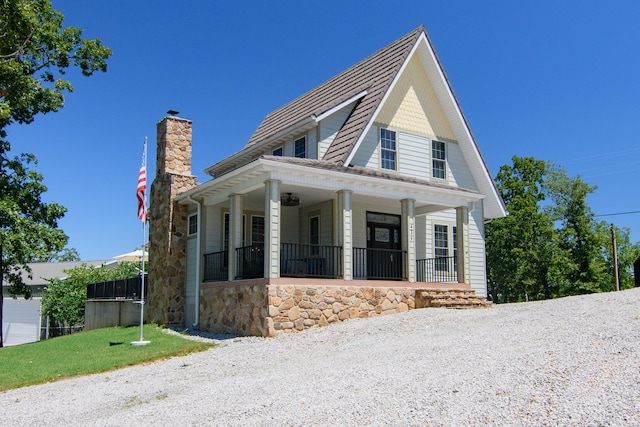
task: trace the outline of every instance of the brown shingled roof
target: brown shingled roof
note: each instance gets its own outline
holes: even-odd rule
[[[418,39],[425,30],[422,26],[346,70],[266,116],[249,140],[245,148],[258,144],[281,130],[312,116],[321,114],[367,89],[367,94],[360,100],[337,135],[333,143],[324,156],[323,160],[343,164],[354,145],[359,138]]]

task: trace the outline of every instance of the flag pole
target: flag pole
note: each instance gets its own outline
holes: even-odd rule
[[[139,341],[130,342],[132,346],[143,346],[149,344],[151,341],[145,341],[143,335],[144,316],[145,294],[145,254],[146,226],[148,218],[146,190],[146,173],[147,151],[147,138],[145,137],[143,152],[143,156],[142,165],[139,176],[138,181],[137,195],[138,199],[138,216],[142,221],[142,239],[141,262],[141,278],[140,282],[141,286],[140,297],[140,322]]]

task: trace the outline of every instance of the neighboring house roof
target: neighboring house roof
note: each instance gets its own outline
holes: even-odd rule
[[[82,265],[84,264],[94,266],[106,265],[116,262],[113,260],[96,260],[92,261],[77,261],[61,262],[39,263],[31,263],[27,264],[32,271],[30,279],[25,271],[21,273],[25,284],[30,286],[43,285],[48,285],[47,279],[57,278],[61,279],[67,276],[66,271]],[[3,286],[8,286],[8,283],[3,282]]]
[[[419,58],[427,74],[457,141],[461,143],[461,149],[481,193],[486,194],[485,217],[492,218],[506,216],[506,209],[454,93],[424,27],[416,29],[315,88],[267,115],[246,144],[243,149],[207,168],[205,172],[215,177],[222,175],[253,161],[285,138],[298,135],[314,127],[326,115],[339,106],[343,107],[354,104],[350,113],[321,160],[335,165],[351,167],[350,163],[405,67],[414,55]]]

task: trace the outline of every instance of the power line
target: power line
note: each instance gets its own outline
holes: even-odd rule
[[[594,217],[615,216],[621,215],[636,214],[640,213],[640,211],[628,211],[626,212],[609,213],[605,214],[594,215]]]
[[[640,148],[634,148],[632,149],[614,152],[604,153],[581,157],[576,157],[571,159],[563,160],[555,162],[556,163],[565,165],[568,164],[577,163],[587,161],[601,160],[607,158],[616,157],[620,155],[626,155],[630,153],[634,153],[640,150]]]

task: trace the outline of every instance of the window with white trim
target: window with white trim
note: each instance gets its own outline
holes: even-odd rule
[[[197,234],[198,230],[198,216],[197,214],[193,214],[188,216],[188,231],[187,235],[190,236]]]
[[[229,250],[229,237],[230,217],[229,212],[224,212],[223,239],[223,250]],[[245,214],[242,217],[242,246],[245,246]]]
[[[447,257],[449,256],[448,231],[448,226],[444,225],[434,224],[434,255],[436,258]]]
[[[380,148],[381,168],[389,170],[396,170],[396,132],[384,128],[380,128]]]
[[[294,141],[294,153],[295,157],[302,158],[306,158],[306,137],[304,136]]]
[[[311,245],[320,245],[320,216],[313,216],[309,218],[309,242]],[[317,246],[312,247],[312,255],[318,255],[319,249]]]
[[[457,271],[457,252],[458,248],[457,239],[457,229],[454,225],[452,228],[452,236],[453,256],[453,267],[454,271]]]
[[[446,179],[446,146],[444,142],[438,141],[432,141],[432,177],[440,179]]]
[[[318,245],[320,242],[320,227],[319,216],[313,216],[309,218],[309,243],[313,245]]]
[[[275,156],[283,156],[283,147],[281,146],[272,151],[272,155]]]
[[[264,244],[265,224],[263,216],[251,216],[251,245],[259,245]]]

